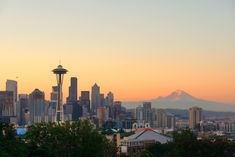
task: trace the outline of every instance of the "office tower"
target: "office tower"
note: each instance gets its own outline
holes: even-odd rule
[[[105,100],[103,92],[101,95],[100,93],[100,106],[103,107],[105,106]]]
[[[143,107],[140,106],[136,108],[136,118],[138,123],[143,123]]]
[[[175,130],[173,129],[175,129],[176,121],[175,116],[169,113],[168,114],[167,112],[165,121],[166,127],[166,128],[171,129]]]
[[[203,117],[202,108],[197,107],[193,107],[189,109],[189,128],[192,129],[196,129],[197,127],[203,119]]]
[[[153,128],[166,129],[173,129],[173,130],[175,129],[175,125],[176,121],[175,120],[175,116],[169,113],[168,113],[163,109],[152,109],[152,126]]]
[[[48,108],[48,121],[53,122],[57,121],[56,120],[56,113],[57,101],[58,97],[57,99],[58,93],[58,87],[56,86],[52,86],[52,91],[50,96],[50,100]]]
[[[109,106],[113,106],[114,104],[114,94],[111,92],[109,92],[106,97],[106,105]]]
[[[19,114],[19,121],[18,119],[19,125],[26,125],[28,122],[27,116],[29,113],[29,96],[26,94],[20,94],[19,97],[19,109],[20,107]]]
[[[83,116],[83,108],[81,104],[79,103],[81,102],[76,101],[78,102],[74,102],[72,105],[72,120],[79,120],[79,118]]]
[[[29,104],[30,116],[30,120],[31,124],[35,123],[39,123],[43,121],[44,121],[45,111],[45,105],[46,107],[45,102],[46,104],[45,99],[45,97],[44,92],[40,91],[39,89],[35,89],[29,96]]]
[[[106,97],[105,100],[105,106],[108,108],[109,118],[114,119],[114,96],[112,92],[109,92]]]
[[[122,109],[122,102],[120,101],[115,101],[114,104],[114,119],[116,120],[120,120],[122,112],[123,112]]]
[[[92,87],[92,91],[91,98],[92,102],[90,103],[92,103],[91,108],[92,106],[92,111],[95,112],[96,112],[97,107],[100,107],[100,87],[96,84]]]
[[[157,128],[165,128],[166,126],[166,120],[165,122],[166,117],[166,113],[164,109],[158,109],[156,110],[157,122]]]
[[[83,116],[89,116],[90,110],[90,92],[88,91],[81,91],[80,103],[83,109]]]
[[[59,122],[63,122],[63,104],[62,91],[62,87],[64,75],[65,74],[69,71],[67,70],[62,67],[62,65],[60,65],[55,69],[54,68],[53,73],[56,74],[57,82],[58,93],[57,100],[57,106],[56,111],[57,109],[56,116],[56,121]]]
[[[58,87],[56,86],[52,86],[52,91],[50,97],[51,102],[57,102],[58,91]]]
[[[73,110],[73,106],[72,102],[69,102],[63,105],[64,121],[71,121],[72,119]]]
[[[67,97],[67,102],[76,102],[78,100],[77,97],[77,93],[78,87],[77,78],[75,77],[71,77],[70,81],[69,94],[68,99]]]
[[[12,91],[13,93],[13,97],[14,101],[13,99],[14,105],[14,116],[16,116],[16,112],[17,114],[16,109],[18,97],[18,95],[17,82],[13,80],[7,80],[6,83],[6,91]]]
[[[98,124],[99,126],[97,127],[101,128],[104,124],[107,119],[107,111],[105,107],[98,107],[97,110],[97,114],[96,112],[99,123]]]
[[[144,102],[143,105],[143,119],[145,123],[150,123],[151,125],[152,121],[152,115],[151,102]]]
[[[13,116],[14,117],[15,117],[14,104],[14,92],[12,91],[0,91],[0,121],[7,123],[10,123]]]

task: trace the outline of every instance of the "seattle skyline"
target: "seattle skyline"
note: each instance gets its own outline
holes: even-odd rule
[[[148,3],[139,1],[102,1],[105,3],[98,3],[94,1],[72,1],[68,3],[61,1],[45,1],[35,2],[24,0],[19,2],[15,1],[0,1],[0,24],[2,28],[0,32],[0,55],[0,90],[5,90],[6,79],[18,80],[19,93],[31,93],[36,87],[44,91],[48,100],[52,85],[57,85],[51,71],[61,60],[62,64],[69,69],[69,73],[65,76],[63,92],[65,99],[68,95],[69,78],[73,76],[78,77],[78,90],[91,90],[91,86],[95,83],[99,84],[103,93],[114,92],[117,100],[125,101],[140,100],[147,100],[166,95],[178,89],[184,90],[197,97],[210,100],[235,104],[235,65],[234,61],[235,55],[234,51],[235,31],[234,10],[235,2],[227,0],[223,1],[192,2],[184,1],[167,3],[169,1],[149,1]]]

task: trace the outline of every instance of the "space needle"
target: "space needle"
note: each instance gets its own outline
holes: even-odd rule
[[[64,69],[62,65],[58,65],[58,67],[56,69],[52,70],[55,75],[56,75],[57,83],[57,93],[58,91],[57,100],[56,116],[56,122],[62,122],[64,121],[63,116],[63,104],[62,100],[63,102],[62,95],[62,87],[64,75],[65,74],[69,71],[65,69]]]

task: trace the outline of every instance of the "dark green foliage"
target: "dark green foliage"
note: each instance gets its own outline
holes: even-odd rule
[[[233,157],[235,153],[235,143],[233,142],[228,141],[224,138],[222,138],[214,136],[207,139],[199,140],[197,140],[196,136],[189,130],[184,130],[180,132],[175,132],[173,135],[173,141],[169,143],[165,144],[156,144],[153,146],[147,149],[142,155],[142,157]]]
[[[50,123],[42,123],[32,126],[30,130],[26,136],[26,140],[32,149],[33,151],[30,152],[30,155],[33,156],[40,154],[44,156],[57,157],[76,157],[74,156],[84,157],[88,156],[95,157],[105,157],[103,156],[111,157],[115,156],[116,150],[114,146],[106,140],[106,138],[98,133],[97,130],[93,129],[88,121],[77,121],[73,122],[66,122],[62,124]]]
[[[16,136],[15,131],[12,125],[0,124],[0,157],[116,157],[116,150],[115,146],[110,143],[104,136],[98,133],[98,131],[93,128],[88,121],[76,121],[74,122],[66,122],[62,124],[52,123],[41,123],[31,126],[27,134],[21,138]]]
[[[13,126],[12,125],[0,123],[0,156],[3,157],[23,157],[27,156],[27,146],[23,141],[23,140],[18,137],[15,136],[15,130]]]

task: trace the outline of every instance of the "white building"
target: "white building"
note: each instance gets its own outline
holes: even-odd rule
[[[158,142],[162,144],[167,143],[173,140],[171,139],[173,138],[168,137],[157,132],[150,128],[145,128],[144,130],[140,131],[135,134],[128,137],[126,137],[122,140],[121,141],[121,146],[120,144],[121,150],[121,152],[127,154],[133,154],[137,153],[137,154],[145,150],[145,148]]]

